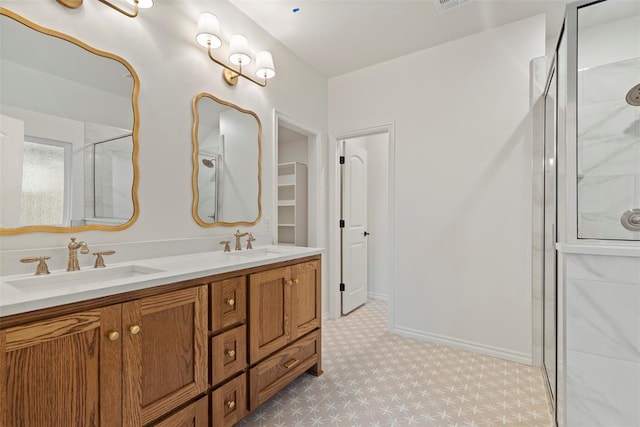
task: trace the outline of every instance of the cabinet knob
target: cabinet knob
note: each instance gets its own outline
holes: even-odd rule
[[[288,285],[292,285],[293,284],[293,280],[289,280],[285,283]]]
[[[226,300],[226,304],[230,306],[234,306],[235,304],[235,300],[233,298],[229,298],[231,299]]]
[[[226,406],[230,409],[234,409],[236,404],[235,405],[235,401],[228,401],[225,403],[225,407]]]
[[[117,331],[113,331],[108,334],[108,336],[109,340],[114,341],[118,339],[119,337],[119,333]]]
[[[225,352],[226,356],[227,355],[231,358],[233,358],[234,357],[236,353],[235,350],[231,349],[227,350]]]
[[[300,283],[299,282],[299,279],[297,278],[292,281],[296,284]]]
[[[130,327],[129,330],[132,335],[135,335],[139,333],[141,329],[140,328],[138,325],[134,325]]]

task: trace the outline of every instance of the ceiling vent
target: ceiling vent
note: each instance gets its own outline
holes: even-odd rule
[[[470,0],[434,0],[436,4],[436,7],[439,13],[443,13],[458,7],[469,1]]]

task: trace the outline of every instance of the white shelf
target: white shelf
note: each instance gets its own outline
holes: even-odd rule
[[[278,219],[279,222],[278,227],[278,244],[284,244],[302,246],[307,246],[307,167],[304,163],[293,162],[289,163],[283,163],[278,165],[278,189],[277,193]]]

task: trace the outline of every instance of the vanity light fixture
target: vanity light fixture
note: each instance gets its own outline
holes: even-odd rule
[[[101,2],[121,13],[129,17],[137,17],[139,9],[145,9],[153,7],[153,0],[119,0],[125,2],[133,6],[133,11],[126,10],[114,4],[107,0],[98,0]],[[72,8],[78,8],[83,5],[83,0],[56,0],[61,4],[67,7]]]
[[[233,86],[237,84],[238,78],[240,76],[264,88],[267,84],[267,80],[275,77],[275,70],[271,53],[267,51],[261,51],[256,54],[256,72],[257,80],[243,73],[243,67],[249,64],[252,60],[248,46],[248,41],[246,37],[240,34],[236,34],[232,36],[229,42],[229,56],[228,60],[238,68],[236,69],[213,57],[212,51],[222,46],[222,39],[218,20],[216,16],[209,12],[202,12],[199,16],[198,20],[196,40],[201,45],[207,48],[209,59],[223,67],[223,78],[229,85]]]

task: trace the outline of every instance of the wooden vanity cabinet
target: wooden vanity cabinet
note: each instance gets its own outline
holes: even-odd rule
[[[321,326],[321,302],[320,261],[314,260],[257,273],[249,275],[249,343],[250,365],[255,363],[309,332]]]
[[[0,330],[0,426],[145,426],[205,393],[207,389],[207,286],[199,286],[45,320]]]
[[[29,426],[159,426],[163,427],[196,426],[230,427],[303,373],[321,374],[321,304],[320,255],[300,260],[292,260],[140,291],[27,313],[0,324],[0,427]]]
[[[319,259],[303,262],[249,275],[249,352],[250,356],[249,395],[249,409],[253,410],[307,370],[316,375],[321,375],[321,339],[320,335],[321,317],[321,294],[320,263]]]

